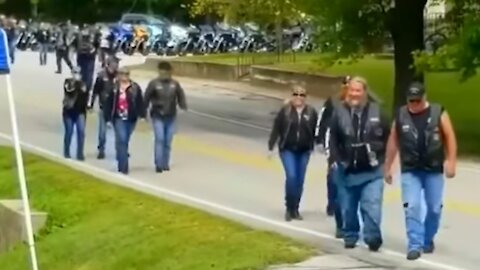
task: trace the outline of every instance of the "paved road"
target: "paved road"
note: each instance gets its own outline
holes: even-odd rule
[[[312,243],[334,253],[342,253],[353,257],[398,269],[478,269],[480,265],[480,252],[476,246],[480,241],[480,234],[475,233],[480,226],[480,185],[479,180],[480,169],[470,164],[461,168],[456,179],[449,180],[442,226],[437,242],[437,254],[426,256],[421,262],[413,263],[404,260],[405,237],[403,216],[398,187],[386,187],[384,213],[385,250],[379,254],[371,254],[362,247],[348,252],[342,249],[341,244],[329,237],[333,234],[333,221],[324,215],[325,197],[325,162],[321,156],[313,156],[309,170],[303,205],[305,221],[286,224],[282,221],[283,211],[283,174],[278,161],[268,161],[265,157],[266,142],[273,115],[281,104],[280,100],[241,91],[233,91],[209,86],[202,82],[189,79],[182,81],[187,92],[191,112],[180,114],[178,131],[173,156],[172,172],[160,175],[153,174],[152,148],[153,138],[148,124],[140,125],[133,138],[131,147],[132,161],[132,173],[130,178],[121,178],[129,186],[140,186],[141,189],[261,228],[277,231]],[[38,67],[36,54],[24,53],[19,55],[12,76],[16,99],[22,141],[51,154],[60,154],[62,146],[62,127],[60,115],[63,76],[54,74],[53,60],[48,67]],[[109,140],[109,160],[100,162],[94,159],[96,144],[96,116],[92,115],[88,122],[86,149],[88,162],[80,167],[96,174],[102,170],[114,171],[112,140]],[[5,91],[0,92],[0,137],[6,138],[11,135]],[[143,59],[134,57],[123,60],[127,63],[137,63]],[[143,86],[147,83],[144,76],[138,79]]]

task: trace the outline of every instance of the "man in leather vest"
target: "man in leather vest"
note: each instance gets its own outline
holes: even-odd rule
[[[183,110],[187,111],[187,106],[185,94],[183,89],[178,82],[172,78],[172,68],[169,62],[161,62],[158,64],[159,76],[151,81],[148,85],[144,95],[146,108],[150,107],[150,115],[152,122],[155,140],[154,157],[156,172],[159,173],[170,170],[170,157],[171,147],[175,131],[177,109],[177,105]]]
[[[447,177],[451,178],[455,177],[457,154],[457,144],[452,124],[448,115],[441,105],[427,102],[423,84],[416,82],[409,87],[407,94],[407,104],[399,109],[392,127],[386,154],[385,179],[389,185],[393,182],[392,177],[393,173],[392,169],[395,158],[399,151],[400,156],[402,199],[405,213],[408,242],[407,260],[415,260],[421,257],[421,253],[433,253],[435,248],[434,238],[439,228],[441,214],[444,186],[444,170]],[[426,217],[422,216],[422,190],[424,194],[427,211]]]
[[[333,161],[332,165],[338,172],[338,186],[340,194],[342,211],[344,220],[344,244],[347,249],[355,248],[359,238],[359,225],[358,208],[363,221],[363,238],[371,251],[378,251],[383,242],[381,231],[381,222],[384,184],[383,180],[384,176],[383,171],[384,156],[390,127],[389,123],[382,113],[377,103],[368,101],[367,84],[363,78],[355,77],[349,81],[346,97],[346,101],[343,105],[335,107],[330,126],[330,154]]]
[[[70,36],[69,31],[66,25],[61,25],[56,34],[56,42],[55,46],[56,58],[57,69],[56,73],[61,75],[62,71],[62,60],[66,63],[68,67],[69,67],[71,71],[73,67],[70,57],[69,53],[70,47],[72,40]]]
[[[62,113],[65,130],[64,141],[64,158],[70,158],[70,146],[74,128],[77,134],[77,149],[76,156],[78,160],[82,161],[85,159],[84,152],[85,131],[86,115],[89,92],[85,85],[81,80],[79,68],[72,68],[72,78],[67,78],[64,82],[64,90],[63,109]]]
[[[76,39],[77,59],[77,64],[81,69],[82,75],[82,79],[86,84],[88,89],[92,89],[91,88],[93,84],[93,79],[95,68],[96,55],[97,51],[95,39],[95,34],[88,26],[84,26],[84,27],[78,34]]]
[[[96,78],[91,97],[89,103],[89,109],[93,109],[97,96],[99,99],[98,122],[99,120],[98,131],[98,144],[97,151],[98,149],[97,159],[105,159],[105,148],[106,142],[107,126],[105,120],[104,110],[103,110],[105,102],[108,96],[112,94],[116,80],[117,72],[119,65],[119,59],[115,57],[109,57],[105,62],[106,65],[103,70],[99,72]]]

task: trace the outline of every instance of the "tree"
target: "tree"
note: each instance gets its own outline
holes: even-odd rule
[[[322,42],[332,44],[328,49],[335,52],[339,58],[379,50],[390,38],[394,46],[394,67],[395,71],[394,103],[396,109],[406,101],[405,92],[412,81],[424,81],[423,73],[415,71],[413,51],[424,51],[424,10],[427,0],[337,0],[333,1],[325,0],[303,0],[304,4],[314,15],[321,31]]]
[[[445,2],[451,6],[451,8],[446,17],[447,28],[446,29],[448,36],[441,46],[434,52],[417,51],[415,54],[415,62],[417,68],[422,71],[430,69],[451,69],[460,71],[462,80],[466,80],[477,74],[477,70],[480,65],[480,27],[480,0],[448,0]]]
[[[350,56],[369,51],[369,44],[381,44],[391,37],[394,47],[394,67],[395,71],[394,100],[394,110],[406,102],[405,93],[411,81],[424,81],[424,72],[433,68],[447,68],[461,71],[463,80],[475,75],[480,62],[480,0],[429,0],[428,4],[433,5],[448,4],[451,8],[447,13],[444,23],[446,31],[443,43],[434,53],[425,51],[425,23],[424,12],[428,0],[301,0],[303,4],[316,18],[317,23],[321,27],[323,40],[335,45],[330,48],[336,52],[338,57]]]

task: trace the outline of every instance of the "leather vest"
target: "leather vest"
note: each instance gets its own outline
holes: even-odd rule
[[[441,121],[442,107],[438,104],[431,104],[430,107],[430,115],[429,115],[426,129],[422,131],[417,130],[410,114],[406,106],[404,106],[399,110],[399,114],[396,120],[397,132],[399,140],[401,164],[402,171],[416,170],[414,169],[436,172],[443,172],[443,163],[445,159],[444,146],[441,133]],[[418,136],[419,132],[425,132],[425,153],[419,153],[418,140]]]
[[[386,140],[382,123],[380,108],[377,103],[369,102],[366,109],[368,111],[361,114],[367,113],[366,117],[360,115],[360,122],[356,133],[353,124],[353,114],[349,108],[345,106],[337,106],[336,111],[339,131],[343,138],[339,139],[342,144],[339,150],[341,160],[347,171],[356,173],[370,170],[384,163],[386,146]],[[362,121],[366,121],[365,123],[361,123]]]
[[[79,39],[78,53],[86,55],[94,54],[95,52],[94,41],[94,37],[92,34],[88,33],[81,33]]]

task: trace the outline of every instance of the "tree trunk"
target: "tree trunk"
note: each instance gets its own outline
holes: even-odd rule
[[[417,74],[413,66],[413,57],[412,52],[416,50],[423,50],[425,46],[424,43],[424,10],[427,0],[395,0],[395,6],[391,12],[392,17],[391,32],[395,49],[394,54],[395,83],[394,90],[394,113],[401,106],[406,103],[406,92],[410,84],[414,81],[424,82],[424,74]]]

